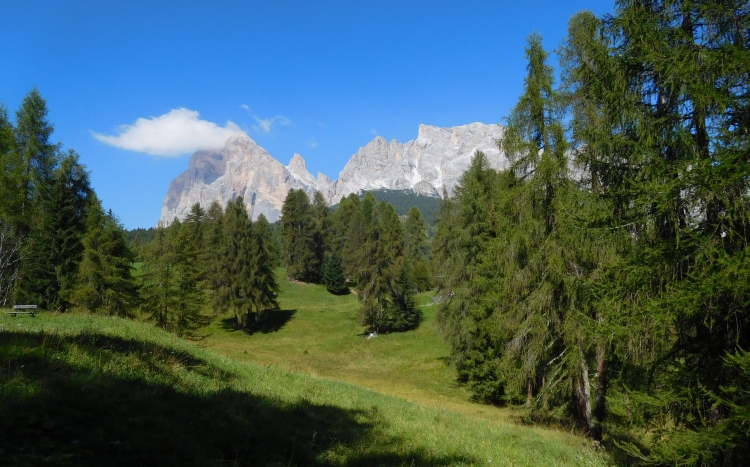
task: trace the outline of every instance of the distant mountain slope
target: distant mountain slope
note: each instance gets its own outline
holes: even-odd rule
[[[278,221],[283,202],[290,188],[303,189],[311,196],[316,191],[323,193],[330,205],[338,203],[341,198],[349,194],[377,190],[411,190],[415,193],[435,197],[445,188],[450,192],[470,163],[472,157],[479,149],[485,153],[491,166],[497,169],[507,168],[508,161],[498,148],[497,141],[502,138],[504,127],[498,124],[474,123],[450,128],[420,125],[417,139],[404,143],[393,140],[389,143],[383,137],[377,137],[354,154],[334,182],[320,172],[316,178],[308,172],[304,159],[297,153],[285,167],[254,141],[243,135],[230,137],[221,151],[197,151],[191,158],[187,170],[172,181],[163,203],[160,221],[168,225],[175,217],[183,219],[196,201],[206,208],[215,200],[224,206],[226,202],[242,195],[253,219],[263,213],[270,222]]]

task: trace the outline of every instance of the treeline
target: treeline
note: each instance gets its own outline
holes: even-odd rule
[[[64,312],[74,308],[90,312],[125,317],[139,317],[153,322],[158,326],[183,335],[203,324],[203,308],[234,312],[236,327],[245,327],[262,319],[264,311],[278,308],[276,294],[278,290],[273,269],[278,262],[279,248],[273,237],[272,228],[263,216],[251,223],[241,197],[228,203],[225,210],[216,202],[206,212],[196,204],[183,222],[175,220],[170,226],[136,230],[130,240],[114,215],[104,211],[89,182],[89,175],[73,150],[63,151],[60,145],[49,142],[54,128],[47,118],[46,103],[37,90],[32,90],[24,99],[13,123],[4,107],[0,107],[0,271],[0,306],[23,303],[37,305],[43,309]]]
[[[500,146],[512,163],[508,170],[497,173],[489,167],[483,154],[478,153],[451,198],[443,200],[433,251],[439,269],[440,323],[459,373],[479,401],[527,406],[533,419],[561,416],[576,418],[595,439],[603,439],[624,462],[664,465],[748,465],[750,461],[750,391],[750,247],[750,8],[746,2],[653,1],[618,1],[616,14],[600,19],[585,11],[571,18],[567,38],[558,52],[562,75],[557,87],[539,35],[531,35],[526,50],[528,65],[523,94],[507,120],[507,130]]]
[[[134,256],[128,247],[122,228],[114,215],[104,211],[90,184],[89,175],[73,150],[64,151],[60,143],[52,143],[53,126],[47,119],[47,104],[35,88],[24,98],[13,123],[5,107],[0,105],[0,307],[13,303],[36,304],[45,309],[64,311],[76,306],[118,314],[126,313],[135,303],[137,295],[130,268]]]
[[[221,312],[232,311],[236,328],[251,327],[263,320],[266,311],[278,309],[277,295],[278,287],[273,269],[277,261],[277,246],[273,240],[270,224],[262,214],[255,222],[250,221],[242,196],[222,207],[216,201],[206,210],[196,203],[182,222],[176,219],[167,227],[160,224],[155,230],[153,240],[141,247],[139,257],[140,265],[139,282],[142,315],[159,326],[183,335],[205,324],[204,308]]]
[[[347,282],[355,287],[362,305],[361,322],[372,333],[408,330],[419,325],[421,314],[415,304],[412,294],[431,288],[427,229],[419,209],[413,207],[409,211],[403,226],[393,206],[383,201],[378,203],[370,192],[361,199],[354,194],[342,199],[336,211],[331,213],[323,196],[318,191],[312,201],[303,190],[290,190],[282,209],[280,238],[282,246],[282,261],[290,278],[301,281],[325,283],[331,293],[348,293]]]

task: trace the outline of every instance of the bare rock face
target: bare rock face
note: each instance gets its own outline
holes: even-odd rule
[[[503,137],[504,127],[498,124],[490,125],[479,123],[466,125],[449,128],[442,128],[426,125],[420,125],[417,139],[402,144],[394,140],[390,142],[381,137],[377,137],[367,145],[361,148],[349,161],[341,172],[337,181],[332,184],[326,193],[329,203],[334,204],[351,193],[359,193],[365,190],[387,189],[400,190],[410,189],[418,193],[438,197],[444,188],[450,193],[456,185],[464,171],[469,167],[472,158],[477,151],[485,152],[491,167],[504,170],[509,164],[508,160],[499,150],[497,141]]]
[[[474,123],[450,128],[420,125],[417,139],[404,143],[377,137],[354,154],[334,182],[320,172],[316,178],[308,172],[304,159],[296,153],[286,167],[246,135],[237,135],[230,137],[221,151],[198,151],[191,157],[187,170],[172,181],[163,203],[160,223],[169,224],[175,218],[184,219],[193,204],[200,203],[205,209],[215,200],[224,207],[228,201],[242,195],[253,221],[262,213],[271,223],[279,219],[283,203],[290,189],[303,189],[312,198],[316,190],[324,194],[330,205],[338,203],[342,197],[367,190],[385,189],[400,190],[412,189],[416,193],[439,197],[444,189],[451,192],[470,163],[476,151],[483,151],[488,159],[490,166],[496,169],[506,169],[510,163],[498,148],[497,141],[503,137],[504,126]]]
[[[284,200],[290,189],[304,189],[311,197],[318,188],[316,179],[306,170],[305,161],[296,153],[288,166],[284,166],[247,136],[237,135],[229,138],[222,151],[199,151],[193,154],[186,171],[173,180],[163,203],[160,222],[168,224],[176,217],[182,220],[188,214],[193,204],[200,203],[205,209],[214,201],[218,201],[224,208],[227,202],[241,196],[248,208],[248,213],[255,221],[261,213],[271,222],[278,220]]]

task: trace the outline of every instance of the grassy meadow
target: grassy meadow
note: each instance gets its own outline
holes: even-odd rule
[[[466,391],[455,384],[453,372],[444,362],[448,352],[435,330],[434,306],[422,306],[426,318],[418,330],[366,340],[357,321],[357,296],[331,296],[320,286],[287,282],[281,271],[281,308],[254,332],[235,331],[226,317],[217,317],[210,326],[197,331],[196,340],[183,340],[145,323],[93,315],[40,313],[36,317],[0,315],[0,465],[296,465],[367,466],[396,465],[607,466],[603,455],[580,436],[556,430],[518,425],[513,411],[472,404]],[[429,295],[422,295],[420,304],[429,305]]]

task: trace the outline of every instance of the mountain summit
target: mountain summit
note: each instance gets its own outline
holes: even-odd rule
[[[176,217],[182,220],[197,201],[206,208],[215,200],[223,206],[238,196],[243,196],[251,218],[256,219],[262,213],[271,222],[278,220],[285,197],[290,189],[302,189],[311,196],[319,190],[331,205],[338,203],[341,198],[353,193],[377,189],[410,190],[437,197],[444,188],[449,192],[454,188],[477,150],[485,152],[491,166],[496,169],[508,168],[508,160],[498,149],[497,141],[502,138],[504,127],[498,124],[474,123],[450,128],[420,125],[417,139],[402,144],[395,140],[389,142],[378,136],[352,156],[334,183],[320,172],[316,178],[309,173],[304,158],[295,153],[288,166],[284,166],[246,135],[234,135],[226,141],[224,149],[217,151],[198,151],[192,155],[187,170],[172,181],[163,203],[160,221],[168,224]]]

